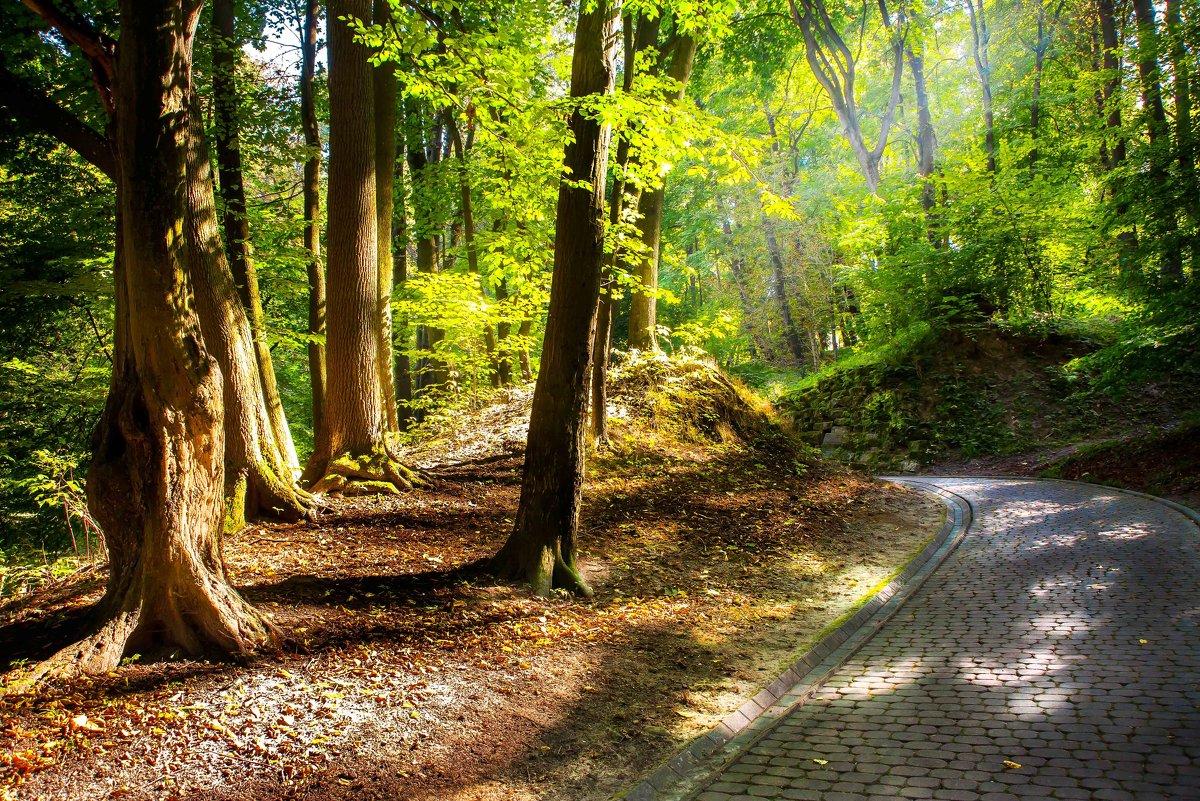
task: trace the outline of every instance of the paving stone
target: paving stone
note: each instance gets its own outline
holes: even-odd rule
[[[930,798],[951,801],[1005,801],[1028,798],[1119,800],[1200,797],[1200,621],[1192,612],[1200,574],[1197,529],[1178,512],[1153,500],[1093,486],[1028,480],[922,479],[970,500],[975,522],[958,548],[893,617],[806,702],[785,715],[770,733],[700,793],[693,801],[730,801],[739,797],[798,800]]]

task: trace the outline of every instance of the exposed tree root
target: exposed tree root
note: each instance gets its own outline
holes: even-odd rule
[[[582,597],[592,597],[593,591],[576,565],[568,563],[557,549],[547,545],[531,550],[517,548],[511,539],[492,559],[489,565],[489,571],[501,580],[528,583],[534,595],[546,597],[558,590]]]
[[[389,453],[381,450],[370,454],[358,456],[345,453],[331,460],[326,464],[322,477],[311,486],[309,491],[312,495],[335,494],[350,496],[374,494],[399,494],[404,491],[431,486],[429,479],[418,471],[405,465]]]
[[[223,575],[223,567],[214,570],[185,549],[181,561],[147,559],[119,589],[112,586],[97,608],[98,623],[88,635],[32,668],[26,678],[35,682],[49,678],[71,678],[108,672],[118,667],[125,658],[136,655],[151,659],[168,659],[182,656],[228,658],[246,657],[253,650],[276,643],[280,637],[278,629],[237,593]],[[165,581],[162,573],[171,574]]]

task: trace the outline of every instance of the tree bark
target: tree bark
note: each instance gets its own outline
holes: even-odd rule
[[[591,435],[595,444],[607,443],[607,378],[610,358],[612,330],[616,299],[614,293],[617,270],[623,255],[623,249],[614,245],[614,252],[607,258],[598,305],[591,380]],[[634,67],[640,53],[658,44],[661,16],[632,15],[625,18],[623,25],[623,63],[622,90],[627,93],[631,91],[636,76]],[[625,174],[631,163],[631,146],[629,134],[619,136],[616,159],[616,180],[610,194],[609,211],[609,226],[617,226],[627,204],[639,202],[639,192],[628,192]]]
[[[411,336],[406,316],[402,315],[393,321],[393,378],[396,394],[398,423],[401,430],[405,430],[412,424],[413,416],[412,411],[413,389],[408,350]],[[395,213],[396,226],[392,237],[394,258],[393,275],[393,292],[400,290],[408,279],[408,221],[403,188],[400,193],[402,199]],[[397,145],[395,157],[395,183],[403,187],[405,162],[404,155],[404,142]]]
[[[518,328],[518,336],[521,337],[521,343],[518,349],[518,359],[521,372],[522,381],[527,383],[533,380],[532,366],[531,359],[527,343],[528,339],[531,335],[532,325],[532,320],[526,318],[521,321]]]
[[[326,331],[326,287],[324,266],[321,261],[320,228],[320,181],[321,145],[319,125],[315,107],[315,72],[320,14],[320,0],[305,0],[302,34],[300,95],[302,128],[304,132],[306,156],[303,173],[304,219],[304,247],[308,254],[307,273],[309,287],[308,338],[307,350],[310,376],[313,432],[319,433],[323,425],[325,397],[326,363],[324,338]]]
[[[118,184],[118,249],[114,270],[116,302],[113,374],[104,412],[96,432],[87,490],[90,510],[105,531],[111,570],[94,631],[82,641],[63,650],[37,669],[36,674],[75,675],[113,670],[128,653],[158,656],[179,652],[195,655],[242,653],[273,640],[274,628],[240,597],[228,580],[221,553],[224,446],[221,371],[206,348],[199,320],[193,309],[187,224],[191,89],[191,51],[196,18],[176,0],[122,0],[120,50],[111,89]]]
[[[785,341],[789,350],[797,365],[803,367],[805,363],[805,350],[803,341],[791,313],[790,302],[787,291],[781,250],[778,243],[773,222],[769,219],[764,221],[764,230],[768,247],[768,254],[772,265],[773,287],[780,309]]]
[[[370,0],[332,0],[328,7],[329,24],[328,43],[330,93],[328,231],[327,393],[324,424],[319,432],[304,477],[316,492],[392,492],[419,484],[421,479],[387,453],[386,424],[379,373],[379,278],[373,76],[367,48],[357,41],[345,18],[370,19]]]
[[[241,302],[222,246],[217,219],[211,166],[198,97],[189,97],[190,132],[187,141],[187,238],[195,304],[207,345],[221,367],[224,395],[226,530],[231,532],[243,529],[248,519],[265,516],[294,521],[310,516],[315,500],[296,485],[292,465],[272,426],[259,370],[250,323]]]
[[[903,59],[903,51],[898,37],[894,40],[891,91],[881,118],[879,135],[875,147],[869,150],[861,126],[855,85],[857,77],[857,57],[836,29],[823,0],[788,0],[792,21],[800,30],[805,43],[806,59],[814,76],[829,98],[869,189],[873,193],[877,190],[880,179],[879,166],[886,147],[900,97]]]
[[[512,534],[492,564],[501,577],[527,581],[537,595],[547,595],[554,587],[585,595],[592,593],[578,567],[576,542],[584,471],[584,447],[590,361],[604,252],[604,190],[609,139],[609,128],[576,106],[568,123],[572,136],[564,154],[565,175],[588,182],[588,186],[561,184],[558,197],[553,280],[541,369],[534,394],[519,507]],[[582,5],[575,37],[570,96],[575,99],[603,95],[613,91],[615,24],[618,9],[608,0],[599,0],[591,10]]]
[[[391,303],[395,269],[392,242],[394,207],[394,185],[396,154],[396,109],[397,81],[393,62],[385,62],[375,67],[373,77],[375,146],[376,212],[378,238],[378,316],[379,320],[377,353],[382,402],[388,432],[399,433],[399,424],[392,350],[393,327]],[[387,0],[374,0],[375,24],[384,25],[391,18]]]
[[[1162,245],[1160,249],[1160,278],[1169,283],[1177,283],[1182,280],[1182,261],[1179,251],[1173,199],[1169,199],[1168,166],[1170,159],[1170,132],[1162,97],[1161,76],[1158,58],[1160,50],[1155,9],[1152,0],[1133,0],[1138,38],[1138,70],[1142,86],[1143,106],[1147,115],[1149,146],[1150,179],[1157,196],[1150,199],[1151,215],[1155,220]]]
[[[1193,231],[1190,243],[1192,280],[1200,278],[1200,244],[1197,240],[1195,231],[1200,222],[1200,189],[1197,185],[1195,154],[1195,139],[1192,128],[1192,96],[1191,75],[1194,57],[1189,55],[1185,39],[1185,28],[1178,0],[1166,0],[1166,29],[1168,40],[1168,48],[1172,69],[1175,112],[1175,138],[1180,180],[1180,194]]]
[[[248,319],[268,419],[289,473],[299,470],[299,462],[281,401],[268,342],[257,274],[251,249],[240,144],[236,66],[240,48],[235,36],[234,0],[213,0],[213,26],[216,34],[213,46],[213,92],[219,184],[224,205],[223,222],[228,262]]]
[[[990,31],[987,26],[984,5],[984,0],[967,0],[972,32],[973,54],[981,89],[985,130],[985,152],[988,174],[996,174],[996,148],[989,48],[990,42]]]
[[[434,273],[438,271],[438,234],[432,214],[434,199],[428,195],[432,192],[430,170],[443,159],[443,131],[439,119],[428,126],[416,102],[407,102],[406,107],[406,144],[413,199],[413,226],[416,243],[416,269],[418,273]],[[413,389],[420,390],[435,386],[445,386],[449,380],[448,370],[441,361],[431,356],[425,356],[420,361]],[[444,332],[432,326],[418,326],[416,333],[418,349],[432,353],[444,336]]]

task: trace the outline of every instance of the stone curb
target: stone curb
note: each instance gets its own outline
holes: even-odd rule
[[[882,477],[893,483],[901,483],[940,497],[947,507],[946,521],[936,536],[895,578],[869,598],[854,614],[797,660],[774,681],[707,733],[699,737],[656,769],[648,778],[613,797],[627,801],[684,801],[702,790],[710,778],[765,735],[795,707],[801,705],[890,619],[961,542],[971,522],[972,514],[969,502],[954,493],[926,483],[916,476]]]

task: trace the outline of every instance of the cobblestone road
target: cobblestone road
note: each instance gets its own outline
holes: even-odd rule
[[[929,479],[970,501],[976,517],[965,540],[910,601],[810,701],[794,710],[696,797],[698,801],[750,801],[754,799],[931,799],[997,801],[1034,798],[1115,800],[1200,799],[1200,548],[1196,528],[1178,512],[1151,500],[1084,485],[1021,480]]]

